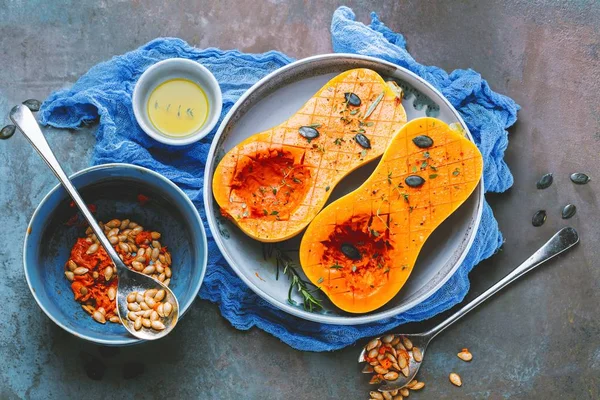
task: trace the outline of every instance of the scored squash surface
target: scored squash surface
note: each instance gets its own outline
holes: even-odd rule
[[[367,69],[353,69],[345,72],[335,77],[324,86],[297,112],[285,122],[266,131],[253,135],[236,146],[225,155],[216,168],[212,184],[214,196],[221,209],[221,213],[233,221],[246,235],[263,242],[279,242],[294,236],[306,226],[323,207],[335,185],[349,172],[381,155],[387,147],[392,137],[406,123],[406,114],[401,102],[401,96],[391,82],[387,83],[374,71]]]
[[[316,216],[305,232],[300,247],[300,263],[307,277],[325,293],[336,306],[348,312],[361,313],[372,311],[384,305],[396,295],[409,277],[422,246],[433,231],[464,202],[475,189],[481,177],[483,165],[482,157],[477,147],[458,130],[453,130],[445,123],[434,118],[421,118],[408,122],[393,139],[372,175],[357,189],[332,203]]]

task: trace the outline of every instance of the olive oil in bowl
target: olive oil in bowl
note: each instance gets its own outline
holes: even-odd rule
[[[178,78],[165,81],[156,87],[149,96],[147,107],[148,118],[154,127],[163,134],[170,137],[179,138],[190,135],[198,131],[205,123],[209,114],[209,102],[206,94],[202,88],[196,83],[187,79]]]

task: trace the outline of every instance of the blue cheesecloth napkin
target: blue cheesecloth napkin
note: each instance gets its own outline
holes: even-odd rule
[[[39,113],[40,122],[59,128],[75,128],[98,120],[99,124],[96,134],[97,143],[93,153],[92,164],[116,162],[132,163],[157,171],[178,185],[193,201],[205,222],[202,195],[204,168],[214,131],[205,139],[195,144],[179,148],[164,145],[148,137],[137,124],[132,109],[132,94],[135,83],[146,68],[161,60],[178,57],[196,60],[210,70],[218,80],[223,93],[223,109],[220,121],[240,96],[257,81],[269,73],[294,60],[274,50],[259,55],[210,48],[201,50],[192,47],[182,40],[173,38],[159,38],[135,50],[93,67],[70,88],[56,92],[46,99]],[[276,309],[251,291],[229,267],[208,230],[208,270],[199,297],[218,304],[222,314],[235,328],[245,330],[257,327],[275,336],[297,350],[320,351],[341,349],[362,338],[379,335],[403,323],[427,319],[461,302],[469,288],[468,274],[475,265],[495,252],[504,242],[490,208],[486,202],[475,240],[465,260],[448,282],[430,298],[405,313],[373,324],[356,326],[336,326],[305,321]],[[511,99],[492,91],[486,81],[474,70],[457,70],[449,74],[437,67],[420,65],[407,51],[404,37],[386,27],[373,12],[370,26],[356,22],[354,13],[348,7],[340,7],[333,15],[331,30],[334,51],[374,56],[402,66],[422,77],[443,93],[465,120],[483,156],[485,189],[500,193],[512,186],[513,178],[502,157],[509,141],[506,129],[514,123],[519,106]]]

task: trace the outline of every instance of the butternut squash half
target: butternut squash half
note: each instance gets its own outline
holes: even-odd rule
[[[325,204],[332,190],[345,175],[382,154],[393,136],[406,123],[406,114],[401,102],[401,95],[393,83],[387,83],[374,71],[367,69],[353,69],[345,72],[333,78],[305,103],[302,108],[286,121],[279,125],[250,137],[233,148],[225,155],[216,168],[212,183],[213,193],[223,215],[229,218],[247,235],[262,242],[278,242],[293,237],[304,229]]]
[[[420,118],[407,123],[393,139],[372,175],[357,189],[332,203],[316,216],[305,232],[300,247],[300,263],[307,277],[325,293],[336,306],[348,312],[363,313],[375,310],[389,302],[405,284],[412,270],[422,246],[433,231],[469,197],[480,181],[483,165],[482,157],[477,147],[458,130],[451,129],[446,123],[434,118]]]

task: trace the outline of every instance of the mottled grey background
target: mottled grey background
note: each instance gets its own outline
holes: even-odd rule
[[[420,377],[428,386],[410,398],[431,399],[600,399],[600,249],[600,222],[597,189],[600,178],[600,4],[596,1],[439,1],[189,1],[0,1],[0,115],[6,115],[12,105],[31,97],[43,99],[54,90],[70,85],[94,64],[132,49],[158,36],[178,36],[199,47],[213,46],[250,52],[279,50],[297,58],[331,51],[329,28],[332,11],[341,3],[352,7],[361,21],[368,21],[368,12],[376,10],[388,26],[405,34],[412,54],[421,62],[446,68],[472,68],[482,73],[494,90],[510,95],[523,106],[505,158],[515,174],[515,186],[506,193],[488,196],[506,239],[503,251],[475,269],[469,299],[483,291],[522,261],[566,222],[559,218],[560,207],[570,201],[578,206],[578,214],[567,222],[579,230],[582,242],[576,249],[535,271],[440,336],[429,349]],[[0,329],[0,398],[101,398],[110,394],[122,398],[281,399],[367,399],[368,385],[354,362],[359,346],[328,354],[299,353],[259,330],[244,332],[233,329],[212,304],[198,300],[173,335],[157,343],[108,351],[78,340],[54,325],[35,304],[24,279],[21,248],[27,223],[37,203],[57,181],[20,134],[0,145]],[[87,166],[94,139],[91,131],[68,132],[48,129],[48,139],[69,173]],[[586,186],[573,186],[567,176],[574,171],[587,172],[595,180]],[[555,185],[544,191],[535,190],[536,179],[545,172],[555,173]],[[548,209],[548,222],[541,228],[532,228],[530,220],[534,210]],[[99,371],[86,371],[84,367],[95,356],[108,368],[99,381]],[[462,363],[455,355],[465,345],[475,354],[471,364]],[[446,378],[451,370],[462,374],[463,388],[453,388]],[[123,379],[123,368],[133,372],[141,362],[146,369],[135,378]],[[432,326],[433,320],[402,329],[417,330]]]

